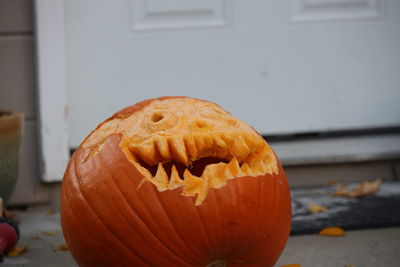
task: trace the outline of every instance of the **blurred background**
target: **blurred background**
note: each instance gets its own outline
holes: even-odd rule
[[[346,182],[356,182],[380,177],[387,181],[400,180],[400,0],[289,0],[279,1],[201,0],[122,0],[118,1],[72,0],[0,0],[0,109],[24,112],[22,147],[17,185],[8,204],[13,205],[58,202],[58,190],[70,153],[79,146],[84,137],[103,120],[122,108],[147,98],[165,95],[183,95],[215,101],[239,118],[253,126],[268,140],[283,162],[292,187],[325,185],[334,179]]]

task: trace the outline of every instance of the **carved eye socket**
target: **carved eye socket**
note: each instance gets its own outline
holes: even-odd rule
[[[157,111],[151,113],[147,115],[143,121],[143,125],[149,134],[150,133],[155,133],[161,131],[167,130],[175,127],[177,122],[177,119],[175,115],[168,112],[161,111]]]
[[[159,122],[160,121],[164,118],[163,114],[159,113],[154,113],[151,118],[151,120],[155,123]]]

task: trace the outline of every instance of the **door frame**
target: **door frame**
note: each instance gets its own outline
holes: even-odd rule
[[[39,125],[39,137],[41,164],[40,163],[42,181],[48,182],[61,181],[69,158],[68,129],[68,108],[67,93],[65,35],[64,10],[64,0],[35,0],[36,53],[37,71],[37,87],[38,103]]]

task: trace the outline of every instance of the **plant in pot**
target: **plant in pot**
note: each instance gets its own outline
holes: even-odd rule
[[[16,183],[18,175],[19,158],[20,150],[22,128],[23,114],[19,112],[15,112],[0,110],[0,196],[3,200],[6,205],[12,193]]]

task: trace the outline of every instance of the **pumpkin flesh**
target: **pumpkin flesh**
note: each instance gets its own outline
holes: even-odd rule
[[[266,142],[250,127],[212,103],[189,98],[168,98],[149,101],[145,105],[121,111],[105,122],[89,135],[72,157],[64,178],[62,193],[62,225],[66,240],[76,261],[83,266],[206,266],[214,261],[224,262],[230,266],[273,266],[286,242],[290,226],[290,198],[286,178],[278,160]]]

